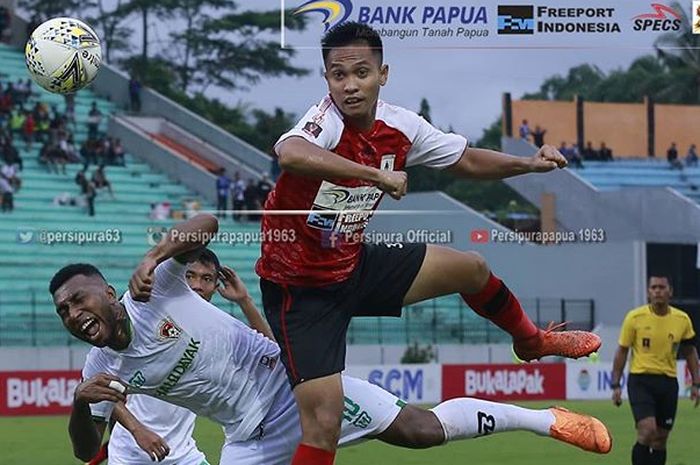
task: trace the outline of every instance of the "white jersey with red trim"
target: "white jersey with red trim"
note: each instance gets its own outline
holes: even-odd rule
[[[256,265],[256,271],[261,277],[277,283],[313,287],[339,282],[348,278],[358,262],[363,232],[384,193],[370,182],[353,179],[320,179],[283,172],[265,203],[265,210],[299,210],[308,212],[303,214],[264,214],[262,224],[264,237],[294,237],[293,242],[269,241],[262,243],[262,255]],[[360,164],[386,170],[403,170],[408,166],[420,165],[441,169],[448,167],[458,162],[467,146],[467,140],[459,135],[443,133],[414,112],[379,101],[374,126],[365,133],[346,123],[329,95],[318,104],[312,107],[293,129],[281,136],[276,145],[291,137],[300,137],[320,147]],[[284,236],[276,231],[286,231]]]

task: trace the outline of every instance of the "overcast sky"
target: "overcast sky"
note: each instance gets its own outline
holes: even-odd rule
[[[562,0],[547,2],[546,6],[615,8],[612,18],[589,18],[584,21],[618,23],[623,32],[615,34],[582,33],[536,34],[528,36],[506,36],[496,34],[497,8],[498,3],[520,3],[504,1],[475,2],[469,6],[485,6],[488,16],[486,25],[466,26],[489,30],[489,37],[478,39],[421,39],[400,41],[394,38],[385,39],[385,60],[390,66],[390,79],[380,96],[386,101],[416,110],[422,97],[426,97],[431,104],[434,123],[443,127],[453,126],[455,131],[474,139],[479,138],[483,130],[499,116],[502,92],[511,92],[515,99],[524,93],[536,91],[543,80],[552,75],[566,73],[571,67],[584,63],[594,64],[606,72],[627,66],[637,57],[652,52],[652,44],[660,32],[632,32],[633,16],[654,12],[649,2],[637,0],[581,1]],[[304,78],[266,79],[247,92],[216,92],[216,96],[232,104],[242,101],[267,110],[279,106],[285,110],[301,114],[326,93],[326,85],[321,75],[321,58],[319,49],[297,49],[294,64],[312,70],[311,74]],[[361,6],[413,6],[417,7],[416,22],[422,22],[421,12],[425,6],[464,6],[466,2],[458,0],[388,0],[354,0],[350,19],[357,19]],[[323,31],[320,14],[307,13],[310,18],[309,28],[303,34],[287,34],[287,43],[305,45],[316,44]],[[241,10],[271,8],[270,4],[244,0],[238,2]],[[516,47],[523,45],[544,47],[561,46],[584,48],[554,49],[524,49]],[[295,8],[303,4],[304,0],[284,0],[286,8]],[[508,49],[494,49],[454,48],[459,46],[512,47]],[[160,25],[156,33],[161,40],[167,36],[166,26]],[[443,29],[451,26],[439,24],[432,29]],[[385,29],[402,26],[384,24]],[[419,49],[427,45],[437,48]]]

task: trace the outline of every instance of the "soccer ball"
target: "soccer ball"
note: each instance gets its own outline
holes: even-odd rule
[[[99,38],[92,28],[78,19],[63,17],[49,19],[34,30],[26,45],[25,52],[25,59],[27,67],[32,78],[38,85],[51,92],[61,94],[73,93],[86,86],[94,80],[101,65],[101,47]]]

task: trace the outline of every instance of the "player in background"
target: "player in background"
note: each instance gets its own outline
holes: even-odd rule
[[[691,398],[697,407],[699,403],[700,374],[698,370],[698,354],[695,346],[696,335],[687,313],[669,305],[673,292],[669,278],[664,276],[650,276],[648,284],[648,304],[636,308],[628,312],[622,324],[618,348],[614,357],[612,379],[613,401],[616,406],[622,405],[621,388],[622,376],[630,348],[633,350],[627,385],[629,399],[637,431],[637,441],[632,448],[632,465],[665,465],[667,456],[666,446],[676,415],[678,399],[678,387],[676,360],[679,349],[686,359],[692,377]]]
[[[112,416],[116,423],[112,429],[108,443],[104,444],[97,455],[89,464],[96,465],[108,459],[109,465],[144,465],[152,463],[154,458],[164,465],[207,465],[204,454],[198,449],[193,438],[196,416],[190,410],[144,395],[136,394],[128,396],[126,408],[139,421],[135,422],[123,409],[117,408]],[[185,276],[191,289],[209,303],[217,291],[225,299],[239,305],[250,326],[272,340],[271,330],[257,309],[244,284],[232,269],[226,266],[222,267],[216,254],[208,249],[203,249],[195,261],[188,263]],[[131,433],[121,424],[134,421]]]
[[[375,245],[363,243],[363,231],[385,192],[397,200],[407,193],[406,167],[420,165],[444,170],[462,179],[500,179],[523,174],[548,172],[568,165],[564,157],[553,146],[543,145],[532,158],[518,157],[469,146],[465,137],[440,132],[417,114],[379,100],[379,89],[387,83],[390,68],[383,61],[382,40],[377,32],[365,24],[347,22],[330,29],[321,42],[329,95],[313,106],[294,128],[281,137],[274,148],[283,172],[264,207],[276,213],[263,215],[263,235],[273,235],[283,230],[297,239],[293,243],[264,242],[256,270],[261,279],[264,312],[282,349],[282,358],[300,410],[303,439],[291,465],[331,465],[334,459],[344,404],[340,373],[344,370],[347,326],[353,316],[400,316],[403,306],[441,296],[458,293],[475,312],[493,322],[512,336],[517,357],[528,361],[549,355],[579,358],[599,349],[601,338],[589,332],[540,330],[528,317],[508,287],[491,272],[485,260],[476,253],[423,244],[395,244]],[[286,210],[295,211],[287,215],[278,214]],[[465,90],[461,80],[459,92]]]
[[[83,459],[94,456],[100,445],[106,423],[100,419],[108,420],[116,402],[126,413],[124,387],[131,393],[147,394],[192,410],[195,414],[209,417],[223,426],[226,438],[220,463],[224,465],[288,465],[301,438],[298,411],[283,367],[279,362],[280,349],[275,343],[221,311],[192,291],[187,281],[185,263],[196,259],[203,244],[196,237],[211,237],[218,229],[217,219],[210,215],[199,215],[175,227],[144,258],[131,279],[128,292],[119,300],[116,292],[94,266],[82,264],[68,265],[57,272],[49,286],[57,312],[67,330],[74,336],[94,346],[88,354],[83,372],[84,380],[76,389],[69,427],[74,454]],[[452,399],[428,410],[405,404],[393,395],[370,383],[349,377],[342,377],[346,401],[342,424],[341,445],[372,438],[403,447],[422,448],[438,446],[450,441],[515,430],[525,430],[554,438],[592,452],[607,453],[611,447],[611,438],[603,424],[594,418],[557,408],[537,410],[467,398]],[[130,432],[139,425],[132,415],[124,425]]]

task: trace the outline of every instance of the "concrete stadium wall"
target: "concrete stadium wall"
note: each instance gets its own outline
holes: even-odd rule
[[[584,102],[584,125],[585,143],[592,141],[594,148],[598,149],[601,142],[605,142],[608,147],[612,149],[614,156],[625,156],[629,155],[642,156],[647,153],[647,123],[646,106],[641,104]]]
[[[215,181],[216,177],[181,157],[150,137],[144,130],[123,118],[115,117],[108,121],[110,135],[121,139],[124,146],[127,151],[134,154],[156,169],[181,182],[189,188],[203,197],[210,203],[216,203]]]
[[[678,151],[681,157],[685,156],[690,145],[693,144],[700,145],[700,106],[680,105],[667,105],[657,104],[655,107],[655,120],[656,124],[655,139],[655,151],[656,157],[665,158],[666,153],[672,142],[676,142]]]
[[[514,136],[519,136],[518,129],[524,119],[528,120],[528,125],[532,132],[537,124],[547,131],[544,138],[546,143],[558,146],[564,140],[569,146],[577,141],[576,124],[576,106],[574,102],[523,100],[514,100],[512,104],[512,132]]]

